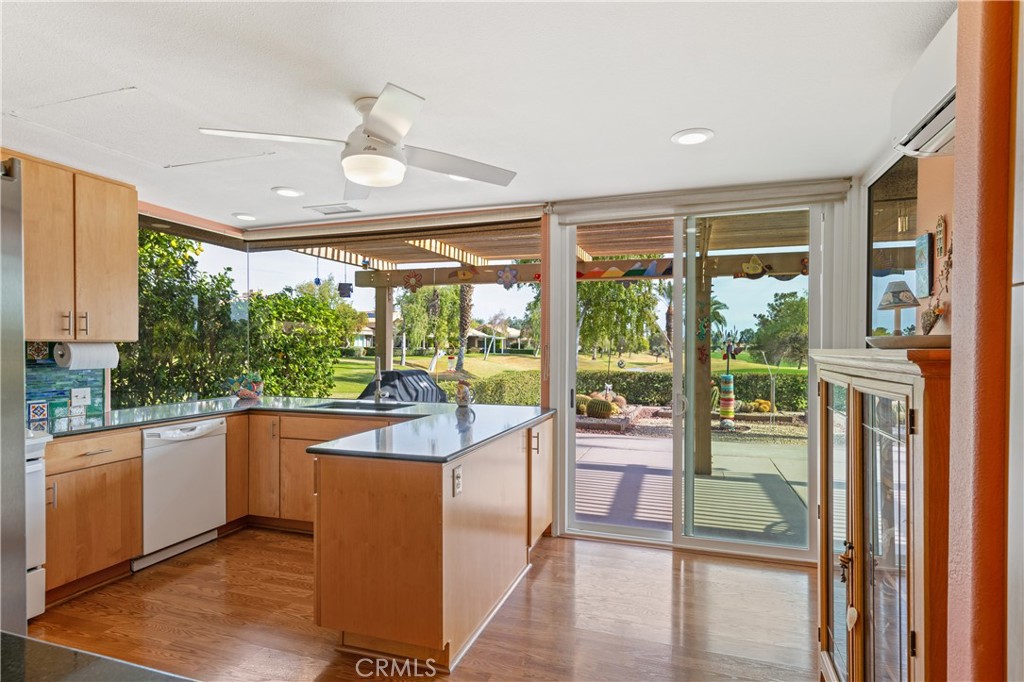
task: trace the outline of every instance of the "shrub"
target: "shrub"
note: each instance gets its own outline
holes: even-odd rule
[[[620,371],[584,370],[577,373],[576,389],[578,394],[585,395],[593,391],[602,392],[606,383],[611,383],[616,394],[628,395],[631,403],[637,405],[666,405],[671,402],[672,386],[672,374],[668,372],[632,372]]]
[[[587,406],[586,412],[587,416],[600,419],[604,419],[610,417],[613,411],[613,405],[611,402],[601,399],[592,399]]]
[[[585,415],[587,406],[592,399],[586,396],[577,396],[575,402],[576,413],[579,415]]]
[[[482,404],[540,406],[540,370],[530,370],[522,371],[510,370],[485,378],[471,381],[475,403]],[[448,393],[450,400],[454,400],[456,381],[442,381],[438,384]]]
[[[802,374],[776,374],[776,409],[787,411],[798,411],[806,409],[807,393],[807,376]],[[748,402],[759,396],[770,396],[770,375],[766,373],[743,373],[734,375],[734,389],[736,398]]]
[[[366,356],[366,348],[362,347],[349,347],[341,349],[340,356],[344,358],[360,358]]]

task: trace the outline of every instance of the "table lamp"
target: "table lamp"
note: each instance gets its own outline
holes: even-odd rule
[[[895,281],[888,284],[882,296],[878,310],[893,310],[895,315],[894,324],[895,328],[894,335],[898,336],[902,335],[900,318],[901,314],[901,309],[917,307],[920,303],[905,281]]]

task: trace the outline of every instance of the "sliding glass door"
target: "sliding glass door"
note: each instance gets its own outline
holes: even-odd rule
[[[576,344],[572,361],[577,411],[570,443],[576,447],[568,469],[569,531],[669,542],[681,546],[734,547],[740,552],[775,553],[773,548],[804,550],[808,547],[807,347],[808,331],[808,209],[635,221],[576,226],[576,319],[567,321]]]

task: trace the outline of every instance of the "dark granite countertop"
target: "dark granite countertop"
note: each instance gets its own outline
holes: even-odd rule
[[[0,675],[4,682],[52,682],[72,680],[90,682],[168,682],[188,679],[110,658],[18,635],[2,632],[0,636]]]
[[[402,419],[401,423],[324,443],[307,449],[313,454],[373,457],[443,463],[459,457],[508,432],[529,427],[553,414],[553,410],[539,407],[478,405],[459,410],[454,403],[401,403],[399,407],[386,401],[379,406],[371,400],[356,401],[327,398],[264,397],[259,400],[242,400],[232,397],[114,410],[95,416],[50,420],[49,431],[57,438],[69,435],[84,434],[129,427],[142,427],[186,419],[213,417],[256,411],[286,412]]]
[[[510,432],[530,427],[554,414],[553,409],[536,407],[493,405],[474,405],[469,408],[456,408],[453,404],[433,406],[447,409],[434,411],[431,416],[341,438],[307,448],[307,452],[322,455],[351,456],[443,463],[456,459]]]

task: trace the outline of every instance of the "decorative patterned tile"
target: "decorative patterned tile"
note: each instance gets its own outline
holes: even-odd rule
[[[69,427],[72,429],[85,427],[86,423],[86,418],[83,414],[83,416],[74,416],[69,419]]]
[[[45,401],[30,401],[27,403],[28,409],[28,421],[39,420],[44,420],[48,419],[48,403]]]
[[[85,417],[87,409],[86,406],[81,405],[79,406],[72,406],[68,408],[68,415],[73,418],[76,417]]]
[[[47,432],[48,420],[33,420],[28,422],[28,430],[35,432]]]
[[[33,360],[45,360],[49,358],[49,345],[45,342],[27,342],[27,358]]]

